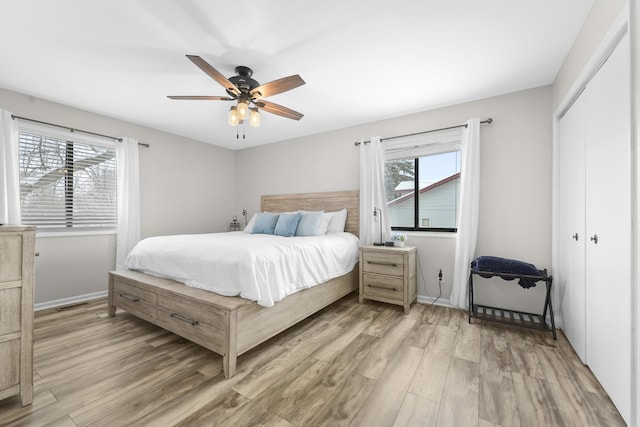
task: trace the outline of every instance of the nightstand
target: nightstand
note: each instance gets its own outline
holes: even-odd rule
[[[417,274],[416,247],[362,246],[360,250],[360,270],[359,299],[360,303],[367,299],[400,305],[404,307],[404,312],[408,313],[410,309],[410,304],[416,301],[417,297],[416,279]]]

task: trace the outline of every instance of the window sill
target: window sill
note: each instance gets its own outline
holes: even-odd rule
[[[36,231],[36,238],[59,238],[74,237],[83,236],[106,235],[116,235],[118,231],[114,230],[98,230],[76,231]]]
[[[402,231],[402,233],[406,234],[408,239],[415,238],[439,238],[450,239],[457,238],[457,232],[443,232],[421,231]]]

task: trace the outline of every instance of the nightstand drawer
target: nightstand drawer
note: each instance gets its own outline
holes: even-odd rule
[[[384,276],[373,274],[363,274],[363,296],[366,298],[390,300],[401,302],[404,300],[404,282],[403,278],[397,277]]]
[[[362,252],[363,265],[362,263],[363,272],[368,273],[382,274],[396,276],[404,276],[404,258],[403,254],[376,253],[376,252]]]

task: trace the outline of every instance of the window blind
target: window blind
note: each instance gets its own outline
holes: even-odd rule
[[[400,137],[384,140],[386,160],[393,160],[408,159],[449,152],[460,150],[463,127],[434,132]]]
[[[65,138],[59,133],[48,135],[38,132],[21,129],[19,137],[21,212],[23,223],[36,226],[47,231],[93,230],[100,229],[114,230],[117,224],[116,173],[116,154],[114,144],[97,144],[82,140],[76,134],[72,138]]]

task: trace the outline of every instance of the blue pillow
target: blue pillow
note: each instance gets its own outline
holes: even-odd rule
[[[303,212],[305,211],[301,212],[301,216],[295,235],[298,236],[312,236],[317,235],[318,230],[323,216],[323,211]]]
[[[258,213],[252,232],[252,234],[273,234],[276,226],[276,224],[280,215],[273,213]]]
[[[298,224],[302,215],[300,212],[296,212],[292,213],[283,213],[279,215],[275,229],[274,234],[280,236],[286,237],[290,237],[295,235]]]

